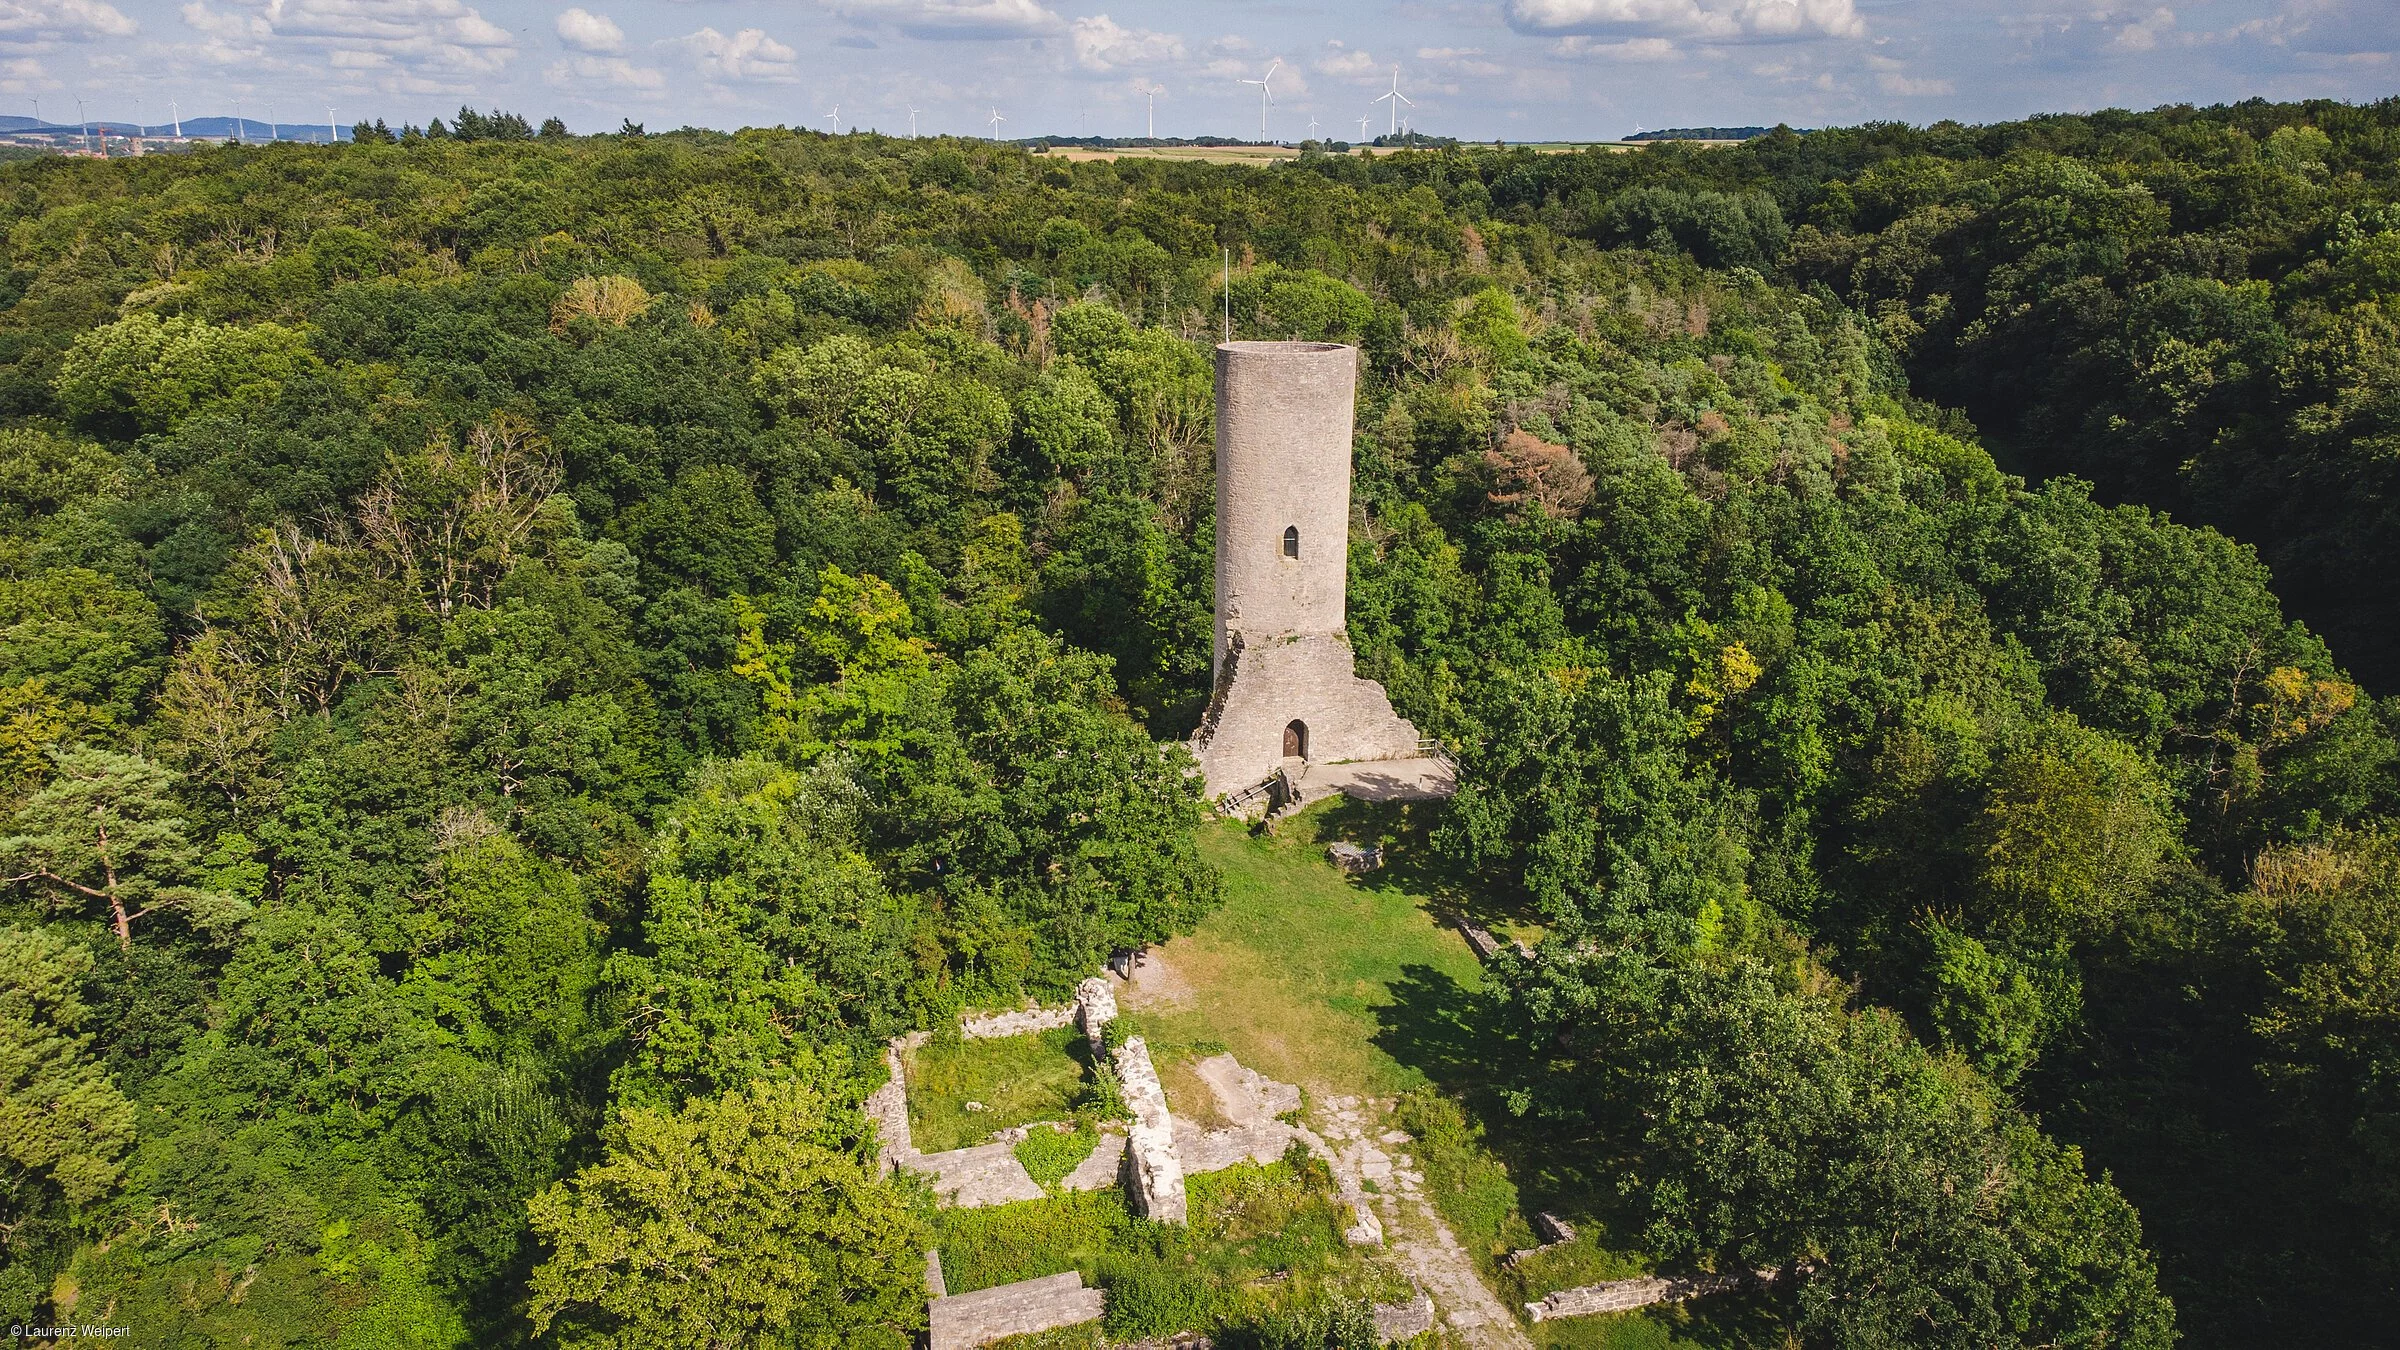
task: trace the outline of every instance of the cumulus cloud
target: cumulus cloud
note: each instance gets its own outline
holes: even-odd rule
[[[560,12],[555,22],[556,31],[562,42],[575,51],[596,55],[620,54],[624,49],[624,32],[611,18],[576,7],[572,7]]]
[[[133,20],[103,0],[0,0],[0,43],[12,45],[37,45],[60,41],[88,41],[132,36],[138,29]]]
[[[222,61],[262,57],[278,65],[282,52],[348,71],[390,71],[405,77],[395,87],[421,88],[448,87],[462,76],[496,73],[515,55],[514,37],[459,0],[239,0],[219,11],[201,0],[193,0],[181,10],[185,23],[205,36],[203,55]]]
[[[1867,28],[1852,0],[1507,0],[1504,14],[1510,26],[1524,33],[1565,36],[1645,35],[1719,42],[1784,39],[1864,37]]]
[[[886,23],[914,37],[938,39],[1033,37],[1056,33],[1065,27],[1065,21],[1054,11],[1032,0],[830,0],[829,7],[839,14],[857,20]]]
[[[756,28],[744,29],[729,37],[710,27],[704,27],[683,37],[668,40],[658,45],[685,50],[702,77],[719,83],[788,83],[797,79],[796,51]]]
[[[1185,41],[1176,34],[1124,28],[1105,14],[1074,20],[1069,34],[1077,63],[1089,70],[1103,71],[1184,59]]]

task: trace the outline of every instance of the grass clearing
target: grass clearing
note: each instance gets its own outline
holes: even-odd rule
[[[1249,1068],[1317,1094],[1389,1095],[1428,1083],[1428,1064],[1455,1057],[1470,1061],[1478,1055],[1471,1028],[1447,1021],[1480,989],[1480,968],[1461,937],[1432,917],[1431,902],[1385,871],[1349,879],[1325,859],[1324,844],[1338,838],[1369,842],[1401,832],[1406,819],[1394,808],[1366,814],[1334,801],[1284,819],[1273,835],[1252,835],[1240,822],[1219,822],[1201,831],[1200,848],[1226,879],[1226,902],[1192,935],[1166,945],[1161,955],[1198,994],[1188,1005],[1132,1008],[1153,1044],[1215,1044],[1230,1050]]]
[[[1074,1115],[1088,1057],[1083,1037],[1071,1027],[1026,1035],[976,1040],[938,1037],[907,1052],[904,1063],[911,1134],[918,1150],[937,1152],[983,1143],[996,1130],[1042,1121],[1064,1120]],[[971,1101],[983,1109],[968,1110]]]

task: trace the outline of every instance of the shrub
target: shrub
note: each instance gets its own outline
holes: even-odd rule
[[[1210,1319],[1211,1291],[1209,1285],[1197,1272],[1140,1258],[1113,1258],[1103,1263],[1099,1277],[1106,1291],[1105,1329],[1113,1336],[1125,1338],[1161,1337],[1205,1324]]]
[[[1068,1131],[1036,1128],[1014,1148],[1015,1154],[1035,1183],[1047,1190],[1052,1189],[1090,1156],[1097,1144],[1097,1133],[1087,1125]]]

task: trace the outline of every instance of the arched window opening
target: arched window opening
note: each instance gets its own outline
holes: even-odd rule
[[[1282,752],[1284,757],[1306,759],[1308,755],[1308,730],[1304,722],[1293,719],[1284,730]]]
[[[1288,526],[1283,536],[1282,552],[1285,557],[1297,559],[1299,555],[1300,535],[1296,526]]]

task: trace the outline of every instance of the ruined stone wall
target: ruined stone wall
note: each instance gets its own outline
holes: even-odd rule
[[[1104,1294],[1084,1286],[1079,1272],[1070,1272],[969,1293],[931,1299],[929,1306],[929,1350],[969,1350],[1005,1337],[1034,1334],[1098,1319],[1105,1313]]]

